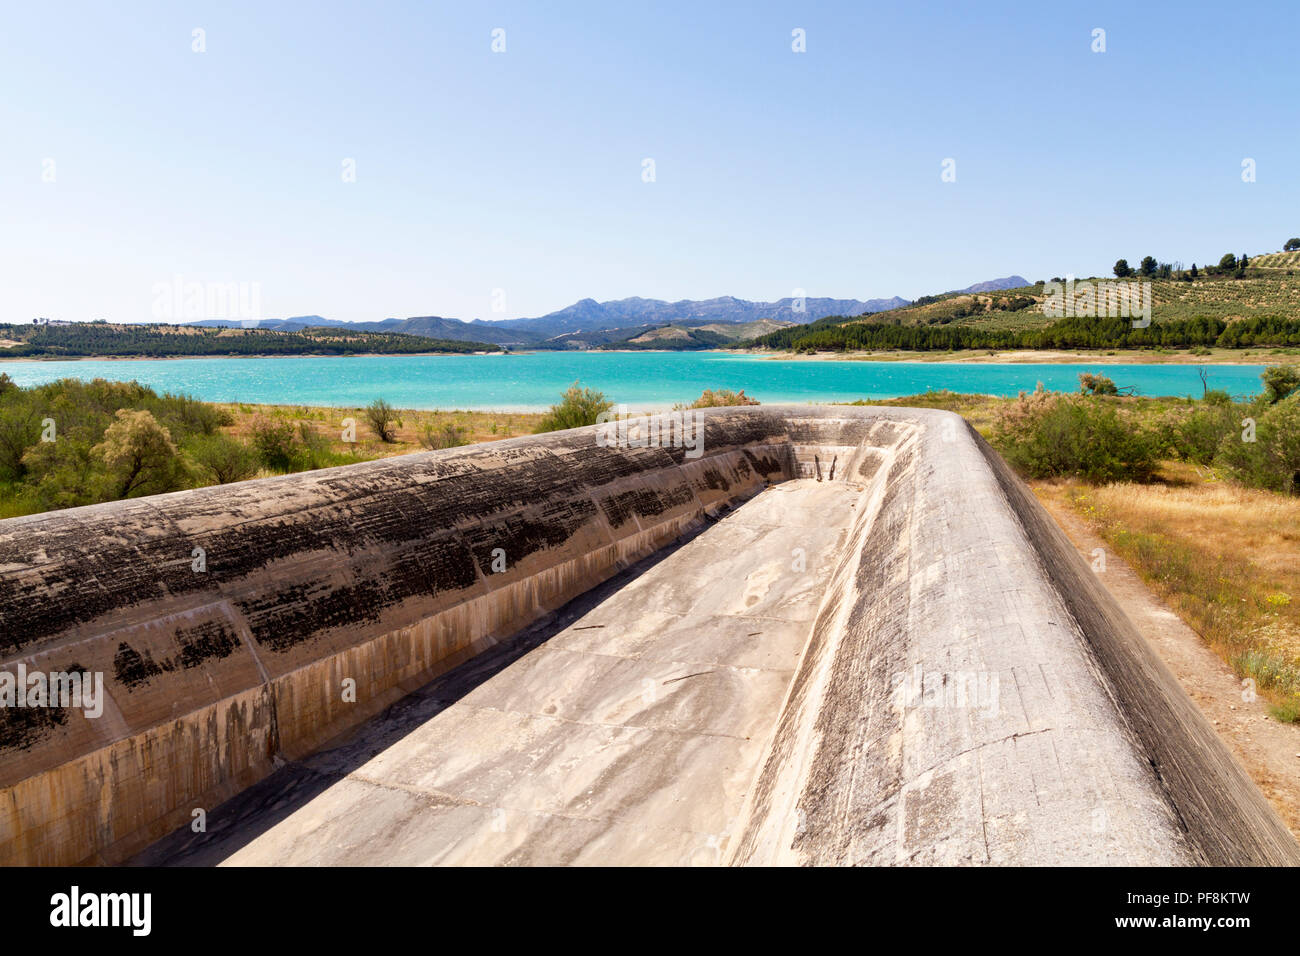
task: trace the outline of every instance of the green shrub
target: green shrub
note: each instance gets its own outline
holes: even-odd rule
[[[23,463],[23,458],[29,448],[40,440],[40,420],[34,408],[27,402],[16,400],[0,404],[0,480],[18,480],[24,476],[26,469]]]
[[[385,400],[381,398],[376,400],[366,408],[365,413],[371,429],[380,440],[385,443],[393,443],[396,439],[396,427],[400,427],[401,423],[397,418],[395,410]]]
[[[1256,404],[1248,410],[1248,417],[1254,420],[1254,434],[1242,421],[1220,444],[1217,462],[1229,470],[1236,479],[1250,486],[1291,494],[1300,494],[1300,394],[1295,394],[1273,405]]]
[[[173,426],[170,430],[176,433],[210,436],[217,433],[220,427],[233,424],[233,417],[226,411],[215,406],[187,396],[177,396],[168,394],[155,402],[147,403],[159,420]]]
[[[1029,477],[1039,478],[1074,476],[1096,483],[1149,480],[1157,466],[1157,443],[1149,433],[1121,417],[1112,405],[1085,396],[1064,396],[1040,391],[1030,395],[1022,394],[1018,400],[1002,410],[993,430],[994,443],[1009,463]]]
[[[1113,380],[1103,375],[1087,373],[1082,373],[1078,376],[1082,394],[1103,395],[1118,395],[1119,391]]]
[[[329,440],[306,421],[300,421],[297,426],[300,451],[295,470],[311,470],[342,463],[339,456],[332,451]]]
[[[1284,723],[1295,723],[1300,722],[1300,704],[1293,701],[1286,701],[1281,704],[1270,706],[1269,711],[1272,716],[1277,720]]]
[[[114,422],[105,431],[103,441],[93,447],[92,452],[104,463],[110,498],[117,499],[163,493],[183,487],[187,478],[182,460],[168,430],[158,423],[151,411],[120,409],[116,414]]]
[[[1280,402],[1300,387],[1300,368],[1293,366],[1277,365],[1266,368],[1261,377],[1264,387],[1264,398],[1271,404]]]
[[[252,445],[261,464],[272,471],[283,472],[293,471],[300,460],[303,451],[298,441],[296,431],[292,424],[287,422],[274,423],[265,418],[259,418],[252,425]]]
[[[256,475],[259,464],[257,453],[246,444],[236,439],[219,433],[195,438],[185,447],[202,475],[219,485],[248,479]]]
[[[136,382],[82,381],[69,379],[23,388],[0,372],[0,518],[150,494],[216,482],[222,483],[250,478],[262,467],[283,472],[353,463],[360,460],[356,453],[340,454],[306,422],[295,427],[290,409],[272,409],[269,417],[254,421],[251,444],[221,434],[222,426],[233,424],[232,415],[223,409],[183,395],[160,395]]]
[[[81,506],[112,499],[107,490],[100,463],[93,454],[91,443],[71,436],[66,436],[53,442],[40,442],[30,448],[24,457],[23,464],[28,477],[28,482],[43,510]]]
[[[34,487],[23,484],[9,486],[0,485],[0,520],[41,512],[44,507]]]
[[[743,389],[738,392],[727,389],[705,389],[700,398],[687,405],[676,405],[674,409],[692,409],[716,407],[741,406],[756,406],[760,404],[758,400],[746,396]]]
[[[582,388],[579,382],[574,382],[564,394],[560,402],[552,406],[534,431],[540,433],[592,425],[596,424],[599,415],[613,407],[613,402],[607,400],[603,393],[595,390]]]
[[[1239,422],[1244,412],[1233,405],[1230,400],[1220,401],[1216,393],[1207,393],[1207,397],[1190,409],[1183,406],[1170,410],[1154,424],[1153,435],[1165,457],[1180,459],[1202,465],[1210,465],[1215,459],[1225,437],[1237,434],[1240,430]]]
[[[1184,420],[1178,430],[1177,441],[1174,447],[1179,456],[1185,460],[1204,465],[1212,463],[1224,438],[1236,430],[1235,419],[1230,408],[1217,407],[1194,412]]]
[[[464,427],[445,422],[440,428],[427,422],[423,427],[419,440],[423,447],[432,450],[438,450],[462,446],[468,444],[468,430]]]

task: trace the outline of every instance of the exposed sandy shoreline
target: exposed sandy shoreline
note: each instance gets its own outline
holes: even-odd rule
[[[799,354],[761,350],[734,350],[743,354],[775,360],[945,363],[972,364],[1130,364],[1238,365],[1291,364],[1300,360],[1296,353],[1277,355],[1267,351],[1215,349],[1208,355],[1195,355],[1184,352],[1159,352],[1148,350],[1107,351],[1021,350],[991,352],[985,351],[942,352],[890,351]]]

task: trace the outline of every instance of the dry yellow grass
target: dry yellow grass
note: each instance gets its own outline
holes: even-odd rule
[[[1300,711],[1300,500],[1225,483],[1190,466],[1164,463],[1165,484],[1139,485],[1123,483],[1096,488],[1074,483],[1036,483],[1040,494],[1061,494],[1138,573],[1243,677],[1253,677],[1261,690],[1278,705],[1276,716],[1294,720]]]
[[[1216,554],[1245,554],[1266,575],[1289,579],[1300,602],[1300,500],[1215,479],[1211,469],[1167,461],[1162,466],[1163,474],[1179,483],[1150,485],[1116,484],[1095,490],[1096,499],[1117,514],[1142,515],[1145,520],[1176,529],[1179,535]]]
[[[330,451],[364,460],[388,457],[426,450],[419,441],[426,425],[439,429],[448,424],[464,429],[467,443],[475,443],[531,434],[543,416],[539,413],[397,410],[396,442],[382,443],[370,429],[364,407],[345,408],[224,403],[217,406],[232,414],[235,423],[221,430],[232,436],[249,441],[254,422],[261,418],[306,425],[327,441]],[[350,418],[355,422],[355,444],[342,441],[344,420]]]

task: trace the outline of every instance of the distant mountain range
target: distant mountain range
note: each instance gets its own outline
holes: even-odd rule
[[[343,322],[316,315],[261,320],[256,327],[294,332],[303,328],[346,326],[359,331],[396,332],[447,340],[480,342],[517,347],[565,348],[582,347],[618,341],[658,327],[672,325],[691,329],[706,325],[751,323],[763,320],[801,324],[832,315],[862,315],[906,306],[910,301],[899,297],[866,300],[825,298],[783,299],[773,302],[755,302],[728,296],[704,300],[682,300],[675,302],[635,297],[603,302],[588,298],[541,317],[498,320],[464,320],[434,316],[424,316],[357,323]],[[980,282],[960,292],[984,292],[1029,285],[1020,276]],[[254,324],[231,320],[201,320],[190,325],[228,327]]]
[[[950,294],[960,294],[983,293],[1026,287],[1032,283],[1017,274],[1008,277],[976,283],[964,289],[954,290]]]
[[[902,298],[862,300],[851,299],[805,298],[800,302],[790,297],[773,302],[754,302],[729,296],[705,300],[682,300],[675,302],[635,297],[601,303],[589,298],[542,317],[488,322],[477,320],[471,324],[476,328],[486,325],[515,328],[547,339],[568,333],[672,324],[699,325],[714,323],[742,323],[768,319],[804,323],[829,315],[877,312],[907,304]]]

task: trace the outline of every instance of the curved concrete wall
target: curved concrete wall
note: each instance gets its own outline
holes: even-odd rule
[[[1033,496],[983,440],[961,420],[911,411],[925,424],[896,449],[869,489],[846,557],[832,581],[729,854],[732,863],[865,864],[1297,865],[1300,848],[1214,731]]]
[[[925,410],[786,408],[711,410],[698,459],[682,448],[602,448],[591,428],[0,522],[0,670],[103,672],[108,693],[103,716],[90,720],[78,709],[0,710],[0,863],[116,862],[326,740],[773,482],[811,476],[862,483],[864,500],[848,557],[835,575],[731,852],[734,862],[1298,862],[1297,846],[1223,746],[1019,482],[957,417]],[[907,691],[912,673],[995,678],[1001,701],[994,714],[930,704]]]

